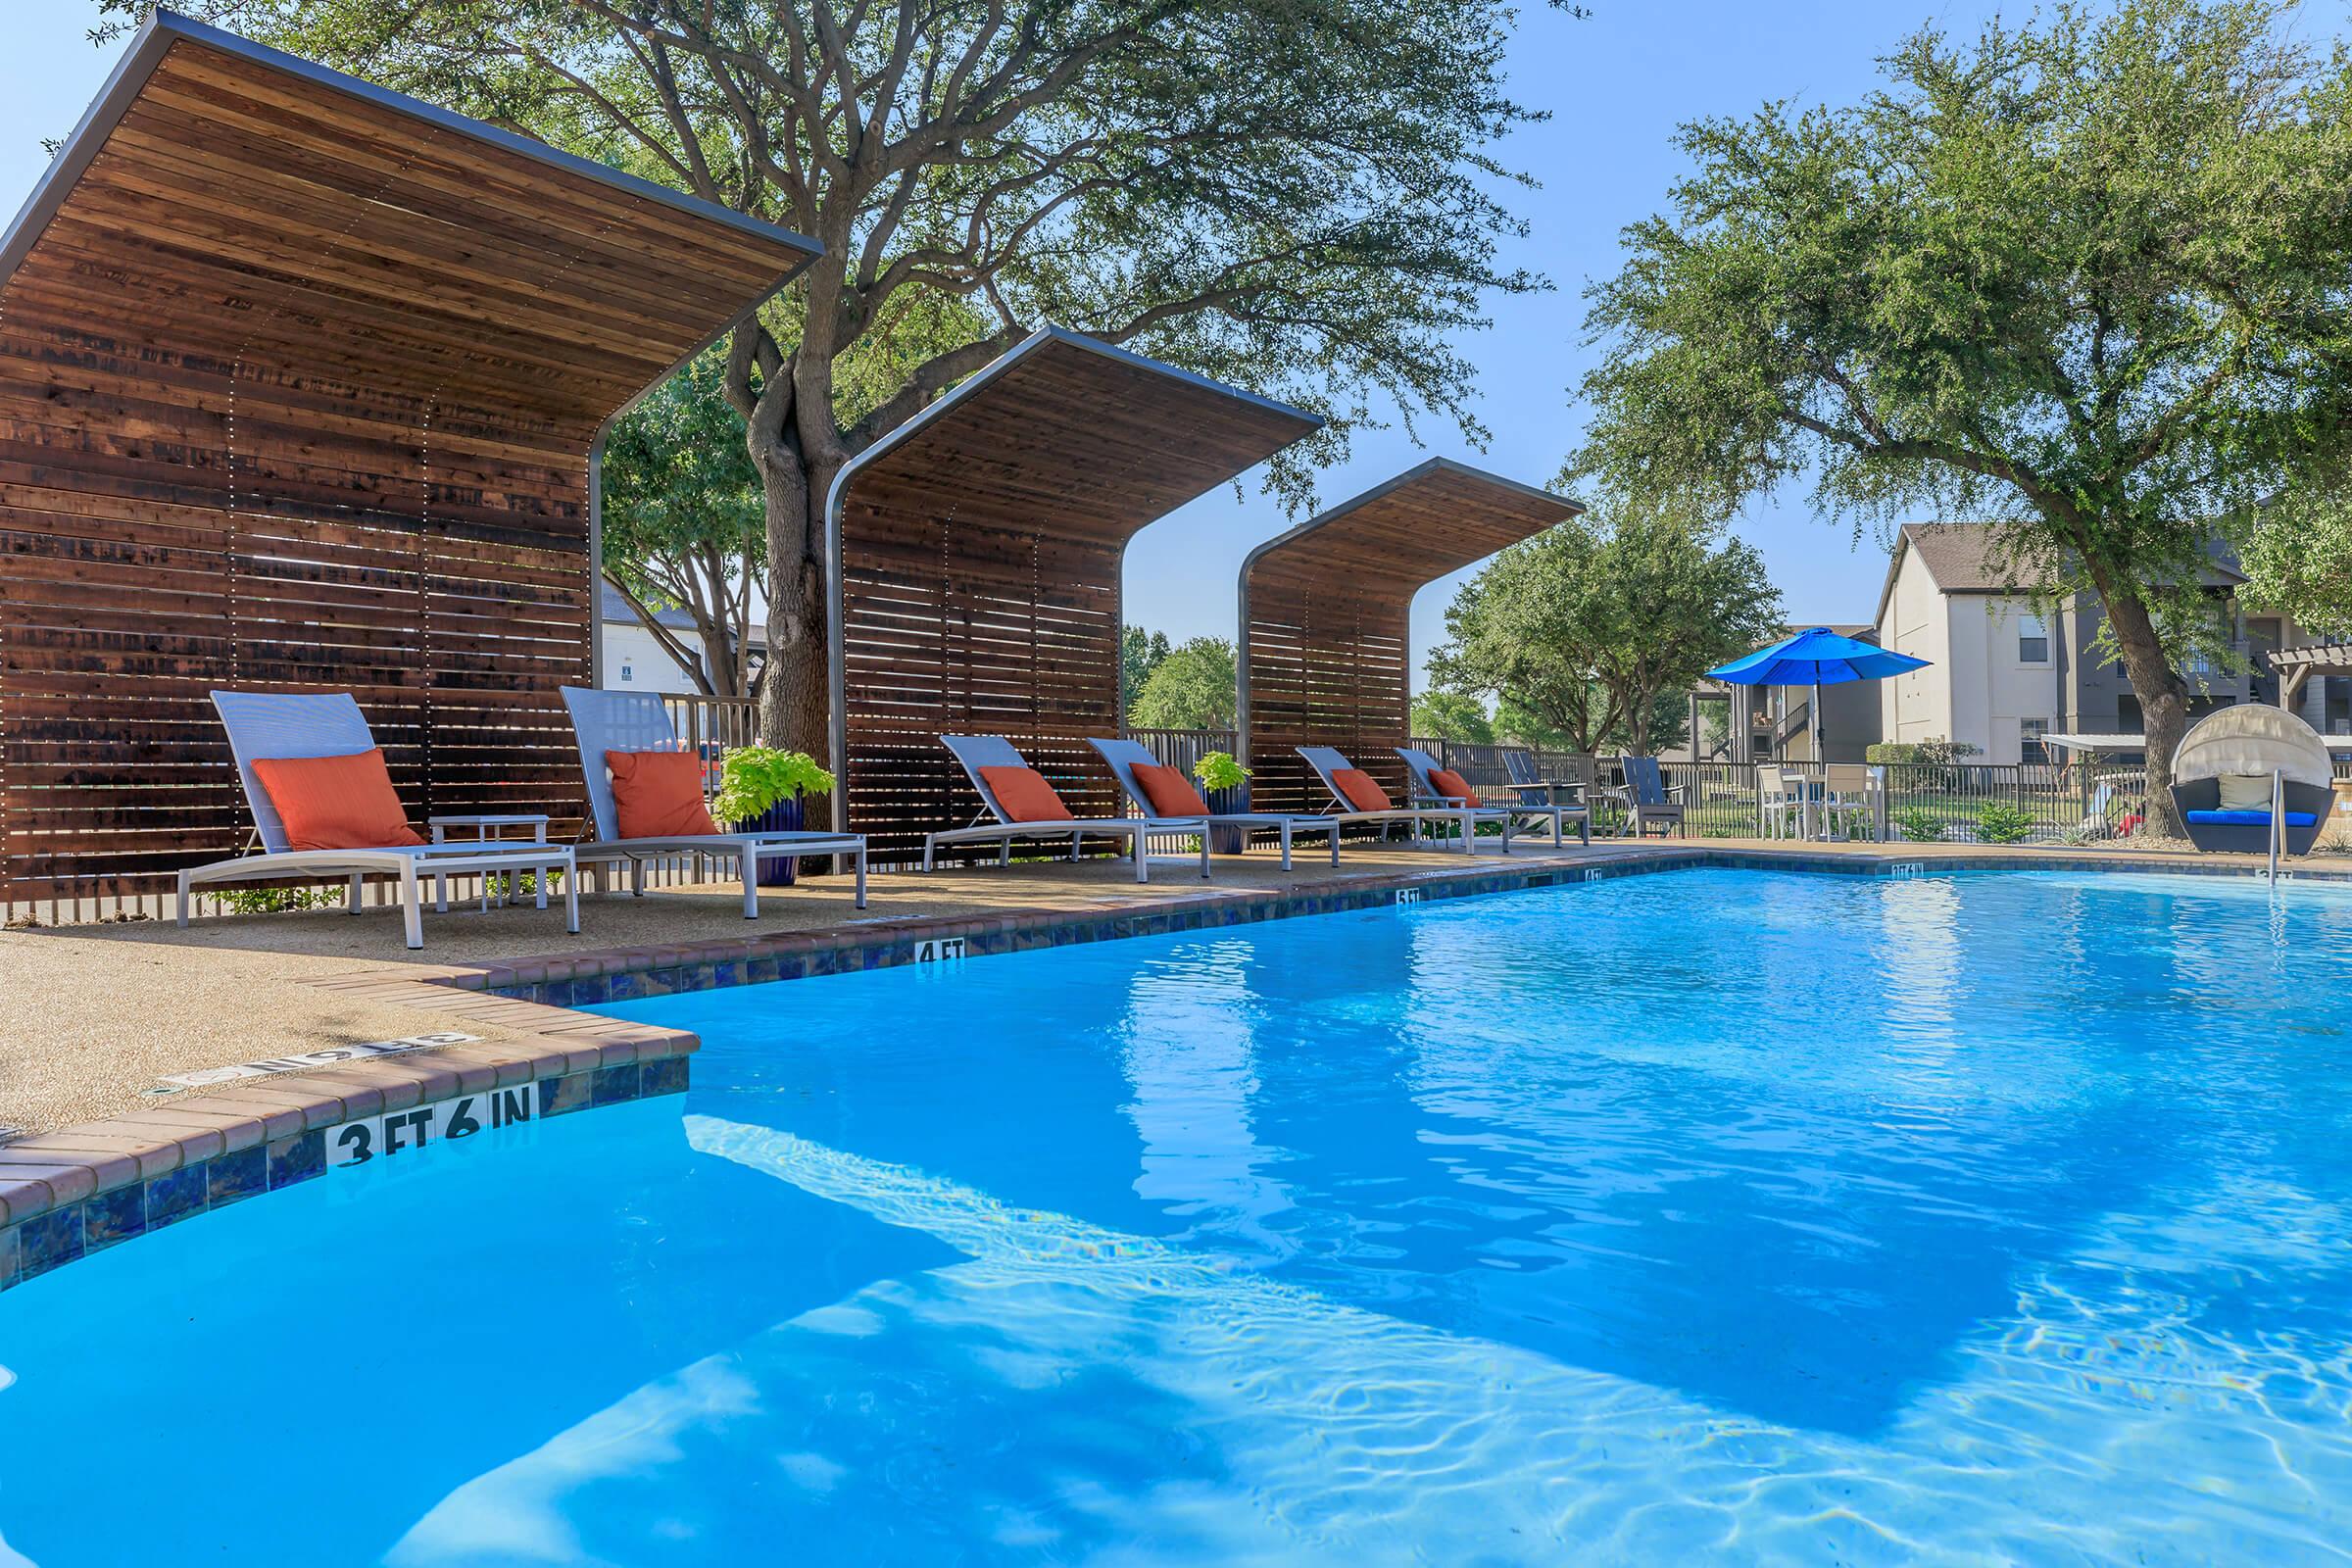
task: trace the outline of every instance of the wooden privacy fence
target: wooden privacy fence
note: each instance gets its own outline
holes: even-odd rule
[[[153,910],[176,868],[237,853],[251,831],[208,692],[214,688],[345,690],[358,698],[413,813],[546,810],[573,828],[582,786],[557,688],[591,680],[592,452],[616,411],[806,265],[811,243],[167,14],[149,23],[0,250],[0,906]]]
[[[1252,772],[1251,805],[1262,811],[1309,811],[1320,808],[1324,793],[1295,749],[1301,744],[1334,746],[1381,782],[1393,799],[1403,799],[1407,774],[1393,750],[1408,734],[1411,657],[1408,622],[1411,600],[1421,586],[1581,513],[1572,501],[1439,458],[1387,481],[1256,548],[1244,562],[1239,589],[1240,735]]]
[[[919,857],[923,833],[971,821],[981,803],[938,737],[948,733],[1004,734],[1060,788],[1079,816],[1117,814],[1116,791],[1086,740],[1120,733],[1121,565],[1127,542],[1144,526],[1242,472],[1317,426],[1311,416],[1068,332],[1036,333],[849,465],[835,485],[828,517],[837,568],[832,622],[832,732],[837,822],[868,837],[876,864]]]

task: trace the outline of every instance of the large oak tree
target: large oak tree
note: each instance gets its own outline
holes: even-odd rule
[[[1512,178],[1485,150],[1525,114],[1497,78],[1507,8],[1478,0],[196,0],[206,18],[488,121],[592,154],[820,239],[826,251],[778,307],[733,338],[725,381],[765,492],[769,664],[761,695],[764,739],[821,754],[826,730],[824,497],[844,463],[1039,324],[1061,323],[1236,380],[1334,416],[1305,458],[1337,458],[1351,426],[1388,410],[1440,414],[1468,427],[1468,368],[1449,339],[1478,318],[1484,292],[1542,286],[1496,265],[1495,243],[1517,225],[1493,193]],[[969,331],[903,353],[896,334],[945,299],[969,312]],[[846,392],[839,368],[862,348],[895,372],[863,397]],[[1301,458],[1276,468],[1294,503],[1306,489]],[[140,0],[99,0],[102,12],[136,13]]]
[[[2294,38],[2292,7],[2260,0],[2131,0],[2108,15],[2061,4],[2023,28],[1994,24],[1970,43],[1923,30],[1886,63],[1886,88],[1851,109],[1768,106],[1747,120],[1695,122],[1680,138],[1693,166],[1664,213],[1627,230],[1624,270],[1591,289],[1591,325],[1608,353],[1584,385],[1595,416],[1572,471],[1679,495],[1717,514],[1788,480],[1809,477],[1822,510],[1888,520],[1909,509],[1997,521],[1996,543],[2019,578],[2095,595],[2146,722],[2153,823],[2178,832],[2166,786],[2189,700],[2179,662],[2214,626],[2197,575],[2217,521],[2242,515],[2352,436],[2352,72],[2342,51],[2318,54]]]

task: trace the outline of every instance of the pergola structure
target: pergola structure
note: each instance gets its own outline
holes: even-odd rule
[[[1397,802],[1405,799],[1406,771],[1392,750],[1408,737],[1411,660],[1408,619],[1412,598],[1428,583],[1581,514],[1582,507],[1561,497],[1446,459],[1432,459],[1261,545],[1246,559],[1240,574],[1240,747],[1252,770],[1251,808],[1264,811],[1308,811],[1323,808],[1322,791],[1294,748],[1303,744],[1332,746],[1376,777]]]
[[[981,804],[938,736],[958,733],[1004,734],[1049,778],[1078,816],[1120,814],[1115,785],[1086,741],[1120,734],[1121,566],[1128,541],[1144,527],[1313,431],[1321,421],[1295,409],[1057,328],[1035,333],[845,466],[829,495],[832,736],[836,824],[866,835],[878,859],[919,854],[923,833],[971,820]]]
[[[2352,676],[2352,642],[2327,641],[2267,652],[2266,658],[2271,668],[2279,678],[2278,706],[2290,709],[2296,706],[2307,680],[2314,674],[2324,676]]]
[[[594,680],[596,453],[617,414],[767,298],[818,251],[813,241],[162,12],[138,36],[0,246],[0,903],[136,896],[189,861],[233,853],[249,830],[211,688],[349,690],[365,710],[412,811],[576,810],[581,791],[557,688]]]

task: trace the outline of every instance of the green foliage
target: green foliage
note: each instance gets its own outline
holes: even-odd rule
[[[2258,514],[2240,548],[2240,564],[2248,578],[2238,595],[2248,608],[2289,614],[2305,632],[2352,639],[2352,489],[2337,488],[2325,491],[2298,489]]]
[[[1137,728],[1197,729],[1229,729],[1235,726],[1238,685],[1234,646],[1225,638],[1195,638],[1168,651],[1152,667],[1129,709],[1129,722]]]
[[[1494,728],[1479,699],[1463,693],[1430,689],[1412,697],[1408,723],[1411,736],[1474,744],[1493,744],[1496,738]]]
[[[761,482],[742,439],[742,426],[720,390],[724,356],[707,353],[662,385],[614,426],[608,439],[604,464],[604,566],[609,575],[648,610],[686,608],[696,620],[695,647],[657,624],[647,626],[689,670],[704,676],[704,689],[722,695],[745,695],[750,685],[749,633],[753,587],[766,566],[767,539]]]
[[[1218,750],[1203,754],[1195,761],[1193,772],[1204,790],[1215,791],[1238,788],[1252,776],[1251,771],[1238,763],[1230,754]]]
[[[1702,515],[1720,516],[1789,480],[1807,480],[1823,513],[1887,520],[1913,511],[1994,520],[1997,564],[2045,595],[2092,591],[2149,723],[2152,806],[2167,816],[2170,745],[2187,719],[2180,655],[2212,633],[2198,585],[2216,519],[2246,517],[2258,501],[2344,466],[2352,421],[2352,57],[2301,44],[2293,9],[2264,0],[2127,0],[2112,9],[2061,5],[2021,27],[1994,21],[1968,44],[1924,29],[1886,60],[1887,86],[1849,109],[1771,103],[1749,118],[1687,124],[1679,144],[1693,166],[1665,212],[1628,229],[1626,268],[1591,289],[1589,326],[1608,350],[1583,386],[1595,415],[1571,475],[1672,494]]]
[[[251,915],[301,911],[340,903],[346,897],[343,891],[312,887],[262,887],[223,888],[217,896],[224,908],[233,913]]]
[[[1993,801],[1984,803],[1979,812],[1976,827],[1979,842],[2001,845],[2022,843],[2030,839],[2034,831],[2034,820],[2029,813],[2008,803]]]
[[[711,817],[722,825],[754,819],[781,801],[797,796],[826,796],[834,786],[834,776],[805,753],[779,750],[759,745],[732,749],[725,755],[721,785],[710,805]]]
[[[1905,841],[1924,843],[1940,841],[1945,835],[1945,823],[1937,813],[1924,806],[1908,806],[1892,813],[1892,820]]]
[[[1128,714],[1128,723],[1133,724],[1134,706],[1151,675],[1171,651],[1171,643],[1164,632],[1148,631],[1139,625],[1127,624],[1122,627],[1121,646],[1121,684],[1122,711]]]
[[[1905,764],[1949,766],[1981,754],[1981,749],[1970,743],[1960,743],[1937,737],[1915,743],[1873,743],[1865,748],[1865,760],[1872,764]]]
[[[1780,599],[1754,550],[1664,508],[1629,499],[1614,507],[1606,523],[1588,514],[1505,550],[1457,594],[1446,616],[1449,639],[1431,659],[1432,678],[1444,688],[1494,696],[1511,733],[1529,719],[1576,752],[1596,752],[1613,743],[1646,755],[1682,728],[1682,694],[1710,666],[1757,647],[1780,630]]]

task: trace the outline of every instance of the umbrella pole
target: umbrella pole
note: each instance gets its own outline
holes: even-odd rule
[[[1820,684],[1817,677],[1811,686],[1811,718],[1815,759],[1821,768],[1819,779],[1823,823],[1823,838],[1827,837],[1827,775],[1826,737]],[[1808,789],[1808,804],[1813,793]]]

